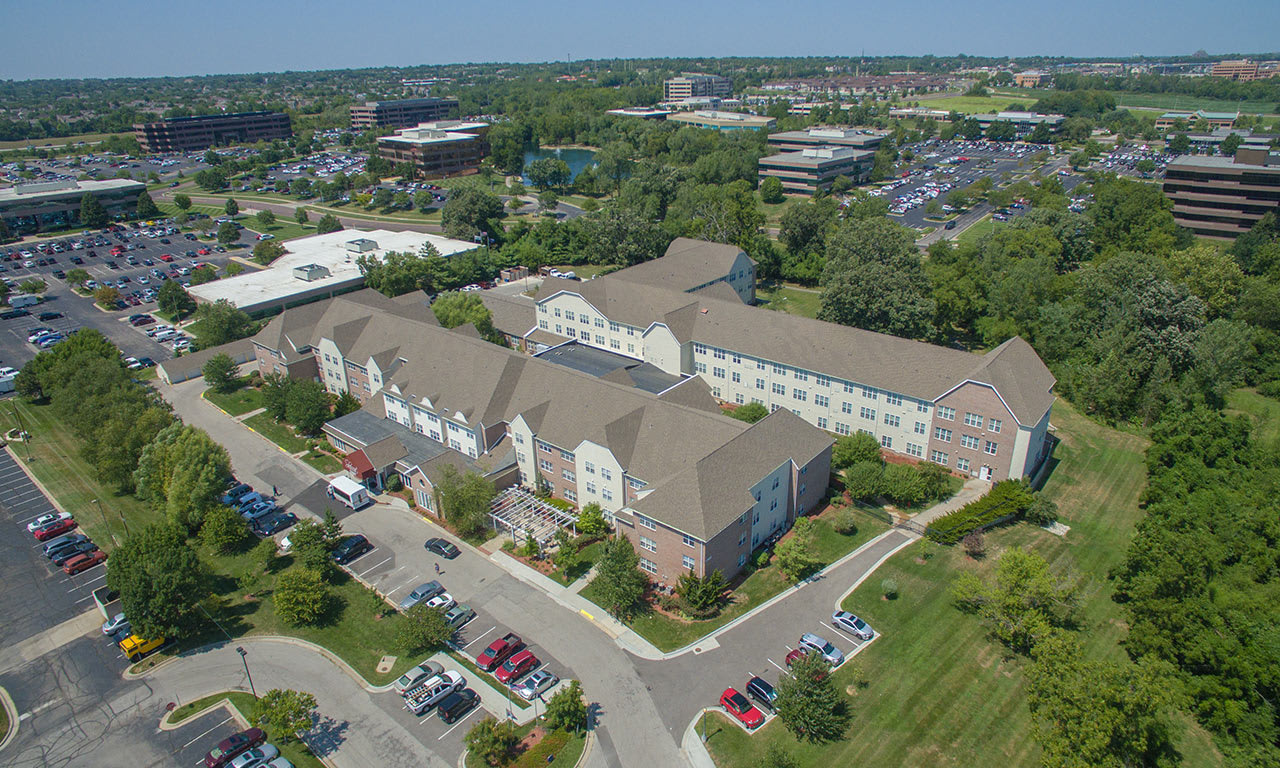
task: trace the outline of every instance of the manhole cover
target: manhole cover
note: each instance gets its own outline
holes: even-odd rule
[[[385,674],[391,671],[397,659],[397,656],[382,656],[375,670],[380,674]]]

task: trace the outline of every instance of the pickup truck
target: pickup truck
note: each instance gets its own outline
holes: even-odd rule
[[[405,708],[415,715],[420,715],[455,691],[460,690],[466,686],[466,680],[462,675],[455,671],[450,670],[431,678],[425,682],[405,692]]]
[[[521,637],[513,633],[509,633],[502,638],[493,642],[477,657],[476,663],[484,672],[491,672],[512,655],[524,649],[525,645]]]

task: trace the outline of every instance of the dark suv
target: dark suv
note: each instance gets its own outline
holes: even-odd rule
[[[373,549],[372,545],[364,535],[356,534],[343,538],[333,551],[332,558],[339,564],[347,564],[361,555]]]
[[[775,709],[775,704],[777,697],[777,693],[771,684],[759,677],[751,677],[745,687],[745,691],[751,698],[771,711]]]
[[[476,691],[470,688],[464,689],[452,692],[437,704],[437,717],[447,724],[453,723],[466,714],[479,703],[479,697]]]

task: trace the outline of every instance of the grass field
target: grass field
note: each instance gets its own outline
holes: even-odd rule
[[[336,473],[342,470],[342,465],[339,460],[328,454],[313,449],[300,459],[322,473],[327,475]]]
[[[1001,222],[997,222],[987,216],[964,230],[955,239],[957,243],[966,243],[977,240],[994,231],[998,228],[1005,225]]]
[[[920,102],[924,108],[953,111],[965,114],[990,113],[1002,111],[1013,101],[1026,101],[1025,98],[1016,98],[1002,95],[994,96],[966,96],[962,95]],[[1030,107],[1030,102],[1026,102],[1026,106]]]
[[[243,423],[278,445],[291,455],[306,450],[308,446],[305,440],[295,434],[291,426],[277,422],[264,412],[248,418]]]
[[[684,647],[759,605],[789,587],[791,582],[782,575],[774,564],[752,572],[734,591],[734,601],[713,619],[690,621],[674,619],[657,612],[646,612],[628,622],[628,626],[662,651],[669,651]],[[887,529],[888,525],[869,517],[860,519],[856,532],[847,536],[836,533],[822,516],[814,519],[814,538],[810,553],[825,566],[845,555]],[[593,585],[588,584],[579,594],[595,603]]]
[[[1143,438],[1104,428],[1076,413],[1066,402],[1058,401],[1052,418],[1062,441],[1055,454],[1057,463],[1044,492],[1058,503],[1062,521],[1072,528],[1064,538],[1021,523],[987,535],[988,557],[975,563],[956,547],[946,548],[922,564],[917,544],[891,558],[843,604],[865,618],[883,635],[856,659],[869,684],[850,701],[854,713],[847,740],[824,746],[797,743],[777,721],[750,738],[735,726],[711,725],[709,745],[721,768],[752,768],[770,741],[779,741],[806,768],[835,765],[1026,766],[1039,764],[1039,750],[1032,737],[1021,658],[1009,658],[1002,646],[990,640],[978,619],[956,610],[947,592],[956,574],[967,569],[989,575],[1000,552],[1016,545],[1031,548],[1046,558],[1055,572],[1080,577],[1083,628],[1079,636],[1083,650],[1092,658],[1122,660],[1124,628],[1119,607],[1111,601],[1107,573],[1121,558],[1140,514],[1137,501],[1145,481]],[[1185,765],[1201,768],[1222,764],[1205,731],[1191,725],[1181,745]],[[895,578],[900,590],[898,600],[882,601],[878,584],[883,578]],[[843,668],[835,674],[840,688],[852,682],[855,670]]]
[[[112,135],[131,136],[131,133],[118,134],[102,133],[95,133],[56,138],[32,139],[12,141],[0,141],[0,150],[15,149],[24,149],[30,146],[35,148],[82,143],[93,143],[100,142]]]
[[[23,426],[33,437],[26,445],[16,444],[12,445],[13,452],[24,460],[30,455],[29,469],[62,505],[65,510],[73,514],[82,529],[107,552],[124,539],[126,524],[129,530],[137,531],[156,517],[146,504],[129,494],[121,494],[114,488],[98,482],[91,467],[80,457],[81,442],[61,421],[54,417],[50,406],[30,404],[19,398],[12,398],[0,408],[5,431],[17,425],[15,410]]]
[[[203,397],[207,400],[233,416],[238,416],[258,409],[263,407],[263,395],[259,389],[244,386],[229,393],[218,393],[206,388]]]
[[[300,225],[292,220],[278,217],[274,224],[264,227],[259,224],[252,216],[242,221],[248,229],[258,233],[268,233],[273,235],[275,239],[285,241],[316,234],[314,221],[306,225]],[[245,238],[251,245],[256,242],[256,237],[251,235]]]
[[[1253,114],[1276,114],[1276,103],[1263,100],[1250,100],[1236,101],[1177,94],[1163,94],[1124,92],[1113,92],[1118,107],[1167,111],[1193,111],[1199,109],[1211,111],[1243,112]],[[1027,89],[1011,87],[992,88],[992,96],[1002,99],[1022,101],[1029,107],[1039,98],[1050,91],[1043,89]],[[937,102],[921,102],[929,106]]]
[[[1252,388],[1237,389],[1229,395],[1227,401],[1227,413],[1232,414],[1242,414],[1248,416],[1254,424],[1253,436],[1260,443],[1273,445],[1280,441],[1280,401],[1262,395]]]
[[[228,691],[207,696],[176,708],[170,718],[171,723],[179,723],[202,710],[226,698],[247,722],[253,722],[256,700],[251,694],[237,691]],[[268,733],[268,741],[278,748],[281,756],[285,757],[297,768],[323,768],[324,764],[302,743],[295,739],[285,743]]]
[[[820,292],[800,289],[783,285],[766,286],[762,285],[757,287],[757,298],[766,308],[815,319],[821,307]]]

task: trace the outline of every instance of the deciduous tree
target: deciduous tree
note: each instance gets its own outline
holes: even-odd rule
[[[819,654],[809,653],[799,658],[792,664],[789,675],[783,676],[778,684],[777,711],[783,723],[796,738],[816,743],[825,743],[838,740],[843,737],[851,717],[844,697],[835,687],[832,675],[826,663]]]
[[[445,619],[445,611],[440,608],[428,607],[425,602],[420,602],[406,612],[396,632],[397,646],[410,654],[419,655],[443,649],[455,632]]]
[[[107,570],[107,586],[121,595],[122,608],[129,617],[134,633],[148,639],[159,637],[178,640],[199,631],[205,621],[195,605],[199,597],[207,593],[207,579],[205,570],[196,553],[186,542],[184,529],[171,524],[153,524],[129,537],[111,553],[110,566]]]
[[[325,614],[331,602],[329,587],[320,573],[311,568],[301,567],[287,570],[277,577],[273,594],[276,613],[285,623],[294,626],[314,624]]]
[[[886,219],[845,221],[827,241],[827,263],[823,273],[820,319],[874,331],[912,338],[925,338],[931,333],[935,304],[930,296],[931,288],[911,233]]]
[[[237,365],[229,356],[224,353],[212,356],[201,369],[205,383],[216,392],[224,393],[235,389],[238,383],[236,376],[237,370]]]
[[[639,568],[639,559],[629,539],[621,534],[604,541],[602,554],[596,569],[596,574],[591,583],[601,604],[614,616],[625,621],[635,614],[648,583],[648,579]]]
[[[270,689],[258,700],[255,709],[255,721],[266,726],[273,738],[286,742],[296,739],[298,733],[310,730],[313,726],[317,704],[313,695],[290,689]]]

